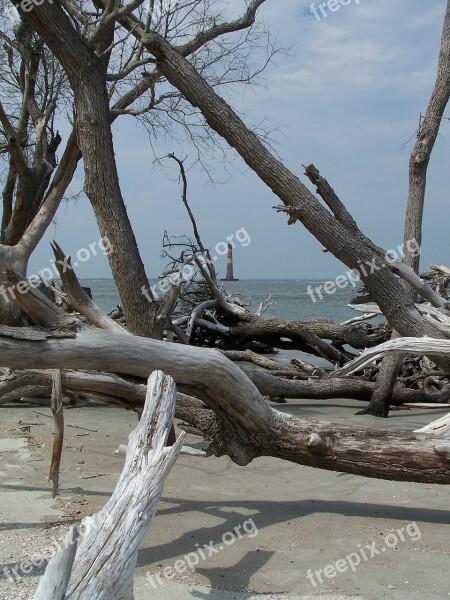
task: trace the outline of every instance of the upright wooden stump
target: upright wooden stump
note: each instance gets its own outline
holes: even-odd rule
[[[33,600],[132,600],[133,596],[133,576],[137,560],[138,549],[156,511],[162,492],[164,481],[180,451],[185,433],[180,435],[174,446],[165,447],[175,410],[176,387],[172,378],[159,371],[154,371],[149,379],[145,406],[139,424],[130,435],[124,468],[113,494],[102,510],[90,517],[86,517],[81,523],[70,531],[61,550],[51,559]]]

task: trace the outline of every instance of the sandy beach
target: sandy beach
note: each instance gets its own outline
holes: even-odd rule
[[[135,590],[136,600],[207,598],[213,600],[251,600],[256,597],[271,600],[346,600],[417,599],[440,600],[450,597],[449,559],[450,513],[448,509],[448,487],[383,481],[313,469],[263,457],[246,467],[237,467],[227,458],[198,458],[181,456],[168,476],[159,509],[139,553]],[[60,481],[62,494],[53,501],[48,476],[53,424],[48,407],[1,407],[0,446],[1,461],[0,506],[0,600],[31,599],[44,566],[38,567],[31,562],[50,555],[63,539],[69,525],[101,508],[114,488],[124,461],[113,452],[136,424],[136,415],[115,407],[85,407],[65,410],[66,433]],[[412,430],[442,416],[446,411],[395,411],[388,420],[352,416],[361,403],[346,400],[329,402],[292,401],[280,408],[291,413],[325,420]],[[200,447],[199,438],[189,437],[189,444]],[[188,556],[193,568],[180,569]]]

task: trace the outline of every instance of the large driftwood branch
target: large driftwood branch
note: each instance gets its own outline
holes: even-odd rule
[[[66,332],[71,332],[82,325],[76,318],[69,315],[59,308],[45,296],[32,286],[28,286],[25,293],[20,293],[16,295],[16,301],[21,307],[32,319],[36,324],[46,326],[47,328]],[[8,277],[11,284],[17,289],[24,283],[20,276],[14,272],[8,270]]]
[[[74,270],[73,270],[70,257],[66,257],[59,245],[54,241],[52,247],[56,260],[56,265],[61,278],[62,283],[70,304],[79,312],[90,320],[94,325],[100,328],[124,334],[131,335],[129,331],[103,312],[89,296],[85,292],[79,282]],[[154,325],[154,333],[157,333],[156,337],[162,339],[162,333],[170,323],[170,318],[176,304],[179,293],[179,283],[170,283],[169,289],[165,295],[157,304],[157,308]]]
[[[166,443],[174,413],[176,389],[173,380],[157,370],[149,377],[147,396],[144,410],[138,426],[130,435],[125,464],[121,476],[112,496],[103,509],[91,517],[86,517],[76,529],[81,534],[72,568],[69,559],[62,573],[54,568],[61,560],[60,552],[51,560],[33,600],[56,598],[75,600],[85,600],[89,598],[100,600],[133,600],[133,576],[137,561],[138,549],[156,511],[162,492],[164,481],[181,449],[184,435],[180,436],[173,447],[167,448]],[[56,583],[61,579],[67,583],[67,588],[62,595],[54,595]],[[76,530],[71,530],[66,541],[64,555],[73,545]]]
[[[329,207],[339,222],[343,224],[349,232],[356,235],[366,244],[376,252],[377,252],[391,270],[403,279],[426,300],[428,300],[434,307],[441,308],[450,309],[450,303],[438,294],[420,278],[410,266],[399,261],[389,258],[387,252],[383,249],[377,246],[361,232],[352,216],[341,201],[327,180],[322,177],[317,169],[313,164],[305,168],[305,173],[310,180],[317,187],[317,192],[323,199]],[[410,241],[414,241],[420,244],[420,238],[417,240],[417,231],[414,236],[411,232],[410,237],[406,236],[404,251],[408,253],[407,245]],[[439,128],[440,121],[438,117],[436,130],[436,123],[432,124],[436,134]],[[423,182],[422,190],[423,194],[425,189],[425,182]],[[431,154],[431,147],[429,151]]]
[[[253,384],[240,369],[218,351],[166,343],[94,329],[84,329],[78,332],[75,339],[60,338],[37,342],[0,337],[0,350],[3,362],[13,368],[24,367],[92,369],[112,371],[145,378],[152,369],[161,369],[169,374],[192,395],[204,401],[212,411],[207,421],[189,423],[203,432],[210,445],[210,451],[218,456],[228,454],[236,464],[245,465],[258,456],[268,455],[311,466],[379,478],[450,484],[450,463],[445,462],[434,450],[435,441],[432,435],[415,434],[330,424],[283,414],[269,406]],[[320,444],[313,441],[320,438]]]
[[[433,307],[428,304],[416,304],[415,307],[422,316],[424,320],[427,320],[440,330],[446,337],[450,337],[450,317],[440,310]],[[368,304],[351,304],[346,305],[350,308],[356,311],[365,313],[368,311],[372,314],[377,315],[381,315],[383,314],[381,310],[377,305],[372,303]]]
[[[253,368],[241,367],[246,375],[254,384],[262,396],[281,397],[293,399],[314,399],[319,401],[343,397],[367,402],[373,393],[375,384],[371,381],[346,378],[323,378],[311,380],[285,380],[270,373],[283,373],[283,371],[274,370],[264,372]],[[145,378],[139,383],[111,373],[61,370],[62,383],[64,391],[84,398],[111,403],[119,404],[134,410],[140,411],[145,401],[146,391]],[[19,400],[25,395],[48,397],[51,391],[53,370],[35,370],[31,369],[26,371],[16,370],[4,380],[0,380],[0,404]],[[441,393],[431,393],[424,390],[407,389],[401,385],[395,385],[391,399],[391,405],[401,405],[405,403],[442,403],[450,400],[450,392],[444,389]],[[179,384],[179,389],[184,390],[183,386]]]
[[[368,401],[375,389],[375,383],[371,381],[338,377],[324,377],[307,381],[301,380],[288,380],[276,377],[270,373],[244,367],[244,371],[263,396],[278,396],[291,399],[307,399],[321,401],[329,399],[346,398],[364,401]],[[426,402],[444,402],[450,400],[450,392],[445,390],[441,393],[434,394],[421,390],[408,389],[399,384],[394,387],[390,400],[392,405],[400,405],[405,403]]]
[[[361,355],[343,367],[335,373],[335,376],[341,376],[348,375],[363,368],[381,357],[391,354],[412,354],[425,355],[435,357],[450,356],[450,340],[445,340],[426,337],[418,338],[404,338],[392,339],[374,348],[365,350]]]
[[[434,308],[442,308],[446,310],[450,310],[450,302],[441,296],[436,292],[415,273],[409,266],[398,261],[391,261],[391,267],[394,273],[396,273],[416,291],[423,299],[428,301]]]

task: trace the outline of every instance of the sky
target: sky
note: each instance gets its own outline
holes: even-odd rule
[[[265,87],[239,89],[229,100],[250,127],[261,123],[274,130],[275,150],[284,162],[311,189],[301,165],[313,163],[334,188],[365,234],[388,251],[402,243],[408,179],[408,163],[420,114],[425,112],[434,83],[446,0],[354,0],[318,19],[312,13],[309,0],[266,0],[257,17],[267,25],[279,46],[290,47],[289,55],[279,55],[264,73]],[[231,163],[224,166],[221,158],[207,160],[214,184],[195,161],[195,150],[188,145],[165,140],[156,142],[157,154],[162,157],[175,147],[178,155],[187,157],[190,202],[204,242],[218,257],[216,264],[221,274],[225,274],[226,262],[221,252],[227,237],[234,235],[246,243],[235,242],[235,276],[244,279],[329,279],[348,270],[329,253],[322,253],[322,247],[300,223],[288,227],[286,217],[272,209],[281,202],[231,150]],[[153,278],[164,270],[165,261],[160,257],[163,231],[173,235],[191,234],[190,223],[181,202],[181,191],[173,164],[157,164],[147,132],[129,117],[115,122],[113,136],[122,190],[148,276]],[[426,269],[430,263],[450,265],[449,205],[450,121],[444,119],[429,167],[424,221],[421,268]],[[71,256],[99,241],[100,235],[89,201],[83,195],[75,202],[64,203],[29,263],[29,274],[47,267],[52,256],[48,243],[54,238]],[[108,261],[101,251],[82,252],[77,273],[81,278],[111,277]],[[243,0],[228,2],[229,15],[242,13]],[[82,187],[82,171],[78,169],[72,190]]]

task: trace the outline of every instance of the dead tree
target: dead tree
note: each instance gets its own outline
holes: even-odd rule
[[[170,158],[176,161],[179,166],[182,185],[182,200],[191,221],[195,239],[195,243],[185,237],[172,239],[165,235],[163,255],[171,259],[170,269],[163,276],[174,277],[186,266],[196,267],[196,271],[187,283],[180,281],[181,310],[189,310],[175,320],[179,327],[185,326],[184,342],[230,349],[241,349],[255,343],[260,344],[260,348],[273,348],[296,349],[322,357],[334,364],[343,364],[353,356],[342,348],[346,344],[358,349],[374,346],[388,339],[389,331],[384,325],[369,325],[358,321],[339,325],[327,319],[321,319],[305,322],[288,321],[276,318],[266,318],[262,315],[267,304],[254,313],[247,309],[246,305],[237,298],[227,296],[225,290],[219,287],[216,270],[209,251],[205,246],[200,236],[199,229],[188,199],[188,181],[183,162],[171,153]],[[206,288],[195,278],[196,272],[201,276]],[[186,296],[185,287],[188,287],[189,300]],[[173,256],[174,250],[182,253]],[[331,344],[323,340],[331,340]],[[189,306],[194,298],[194,304]],[[195,286],[194,293],[191,286]]]
[[[194,431],[201,432],[209,444],[209,453],[219,456],[226,454],[239,465],[247,465],[258,456],[271,456],[310,466],[379,478],[437,483],[450,483],[449,441],[448,433],[411,433],[329,424],[283,414],[268,405],[250,379],[219,351],[174,344],[88,327],[56,307],[36,290],[30,290],[20,297],[21,306],[41,328],[0,328],[0,349],[2,360],[12,368],[65,368],[102,371],[106,370],[145,379],[152,370],[159,369],[172,376],[182,392],[192,397],[180,404],[176,412]],[[450,355],[449,340],[420,340],[420,351],[441,357]],[[415,346],[405,346],[398,351],[414,351]]]
[[[362,272],[361,277],[393,328],[403,335],[442,337],[442,333],[431,325],[424,322],[398,281],[396,274],[416,285],[419,278],[405,266],[386,264],[383,256],[369,240],[354,228],[354,222],[342,206],[330,205],[328,210],[319,203],[298,178],[281,164],[212,88],[186,58],[192,45],[176,48],[155,31],[148,31],[148,27],[131,13],[136,4],[116,9],[107,4],[99,27],[93,35],[93,40],[102,39],[99,30],[106,37],[114,21],[120,23],[156,60],[158,71],[194,106],[198,107],[212,129],[236,149],[247,163],[278,196],[285,204],[282,210],[288,213],[291,224],[299,219],[317,238],[326,247],[350,268],[357,269],[362,263],[373,266],[367,274]],[[92,110],[91,105],[85,107],[86,100],[94,91],[95,82],[105,88],[103,66],[89,54],[90,50],[80,43],[76,33],[60,9],[56,5],[42,4],[26,16],[50,45],[65,66],[72,84],[79,89],[77,111],[81,120],[86,119],[86,126],[80,125],[80,144],[85,132],[86,146],[98,146],[97,151],[90,147],[84,163],[89,166],[89,155],[95,160],[94,171],[87,174],[87,183],[92,182],[92,192],[101,204],[106,196],[121,202],[112,150],[110,129],[105,124],[105,98],[98,103],[99,130],[92,143],[87,109]],[[254,20],[256,9],[263,2],[253,2],[239,26],[245,27]],[[82,91],[80,81],[91,58],[96,66]],[[223,25],[208,32],[202,39],[217,39],[228,29]],[[99,164],[111,170],[110,177],[94,177]],[[446,358],[438,360],[447,371],[450,366]],[[114,189],[99,189],[104,185],[112,185]],[[104,157],[100,162],[98,156]]]
[[[386,263],[374,244],[348,224],[349,216],[346,210],[343,219],[341,207],[331,206],[331,211],[326,210],[300,181],[270,153],[253,132],[249,130],[224,100],[220,98],[187,60],[169,44],[155,33],[146,33],[139,21],[132,16],[118,19],[132,35],[138,37],[155,57],[160,69],[171,83],[195,106],[199,107],[209,125],[235,148],[246,162],[286,205],[281,209],[289,214],[291,223],[300,220],[322,244],[350,268],[357,269],[362,262],[375,267],[366,274],[361,272],[361,278],[393,328],[404,335],[444,337],[441,331],[429,323],[425,323],[401,286],[394,272],[418,285],[413,270]],[[450,363],[446,358],[437,360],[446,371],[450,371]]]
[[[404,231],[404,264],[410,267],[415,273],[419,272],[420,253],[413,254],[409,250],[409,242],[414,239],[421,248],[422,236],[422,224],[425,200],[427,173],[428,166],[444,113],[450,97],[450,0],[447,5],[444,21],[436,81],[425,116],[420,122],[416,143],[411,154],[409,165],[409,186]],[[392,391],[402,364],[402,359],[394,355],[383,360],[377,380],[377,385],[370,403],[361,413],[384,417],[388,416]],[[417,291],[406,283],[404,283],[408,295],[415,302],[417,295]],[[399,335],[394,332],[394,338]]]
[[[116,20],[118,14],[127,15],[144,4],[141,0],[122,7],[111,4],[107,9],[96,14],[68,0],[63,7],[52,3],[41,4],[29,12],[18,9],[23,19],[33,26],[61,64],[69,80],[74,97],[78,144],[83,157],[85,175],[84,190],[92,204],[101,234],[109,240],[112,250],[108,255],[112,273],[118,288],[130,331],[140,335],[162,337],[157,320],[159,304],[152,294],[125,205],[119,183],[110,124],[111,117],[126,114],[142,118],[156,106],[161,114],[180,115],[182,102],[179,93],[157,93],[157,86],[162,80],[159,69],[153,68],[155,61],[146,51],[140,41],[128,45],[130,37],[116,40]],[[185,57],[195,53],[196,59],[206,68],[211,64],[235,60],[251,47],[254,39],[251,32],[256,12],[264,0],[253,0],[242,18],[217,26],[210,26],[209,13],[214,10],[213,3],[198,2],[198,10],[189,2],[178,2],[176,11],[188,13],[181,20],[180,31],[162,23],[153,23],[153,14],[145,15],[140,9],[140,15],[146,18],[145,30],[154,27],[174,43],[181,39],[182,43],[178,47]],[[223,35],[243,31],[244,39],[228,43],[223,41],[212,50],[209,43]],[[231,81],[251,82],[253,76],[244,59],[240,75],[230,77]],[[187,19],[191,19],[196,32],[190,40],[186,38]],[[142,108],[129,108],[144,95],[147,101]],[[125,80],[130,88],[121,98],[116,89],[122,89]],[[228,77],[224,76],[214,84],[226,84]],[[199,29],[198,19],[200,14],[204,15]],[[147,73],[146,66],[153,70]],[[111,106],[110,97],[115,99]],[[146,296],[140,291],[147,290]]]
[[[54,120],[64,106],[67,84],[65,76],[57,62],[28,23],[20,22],[16,27],[6,28],[0,32],[2,43],[1,54],[4,65],[0,79],[3,101],[0,105],[0,153],[8,157],[1,175],[3,187],[3,210],[0,237],[0,319],[3,324],[20,325],[24,318],[7,287],[7,270],[12,269],[24,277],[30,256],[51,221],[72,177],[76,165],[74,149],[75,135],[69,137],[64,153],[57,166],[57,153],[62,140],[54,125]]]

